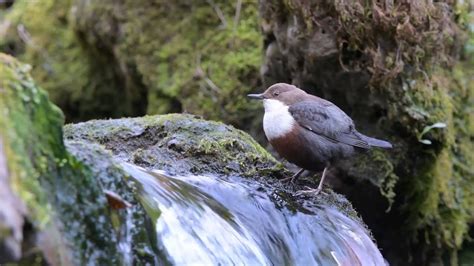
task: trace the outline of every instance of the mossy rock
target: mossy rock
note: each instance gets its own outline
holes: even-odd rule
[[[170,114],[141,117],[104,120],[95,120],[74,124],[69,124],[64,127],[65,142],[73,142],[90,143],[91,147],[98,145],[111,152],[118,160],[140,166],[146,169],[153,170],[159,169],[170,175],[186,175],[190,174],[228,177],[233,176],[243,177],[271,194],[277,201],[294,210],[306,205],[330,206],[334,207],[353,219],[363,223],[345,197],[330,190],[318,196],[296,196],[296,191],[304,189],[303,184],[289,185],[278,180],[291,175],[277,160],[264,149],[248,134],[231,126],[218,122],[206,120],[189,114]],[[317,180],[313,179],[306,184],[316,186]]]
[[[473,219],[474,192],[472,188],[474,174],[470,166],[474,165],[473,142],[472,98],[474,94],[472,48],[472,34],[467,31],[469,20],[469,7],[467,3],[435,3],[419,1],[388,3],[373,1],[324,1],[316,3],[283,0],[283,1],[261,1],[262,27],[264,31],[266,55],[262,69],[265,85],[277,82],[291,82],[312,93],[333,101],[352,117],[361,132],[391,141],[395,148],[391,151],[375,151],[339,165],[337,190],[346,194],[369,224],[390,263],[403,263],[412,258],[415,263],[440,262],[445,255],[455,254],[467,237],[468,227]],[[444,123],[447,127],[430,129],[423,135],[423,130],[437,123]],[[470,46],[463,48],[470,33]],[[361,189],[370,193],[360,193]],[[382,214],[391,207],[390,212]]]
[[[6,206],[7,216],[3,216],[0,220],[0,247],[0,256],[1,260],[18,261],[25,264],[41,265],[46,262],[57,265],[72,264],[78,265],[91,263],[116,264],[123,260],[118,248],[116,233],[111,220],[111,215],[103,189],[117,191],[125,187],[124,174],[114,168],[105,155],[93,162],[102,164],[92,169],[74,157],[67,151],[63,142],[62,129],[64,117],[59,109],[49,101],[46,93],[37,86],[29,74],[30,66],[19,62],[10,56],[0,54],[0,77],[2,81],[0,103],[0,141],[1,145],[0,156],[5,166],[0,175],[3,190],[7,189],[11,196],[6,198],[15,204]],[[8,213],[9,208],[15,209],[22,221],[12,224],[12,215]],[[91,147],[81,154],[88,152],[92,155],[95,150]],[[69,144],[72,151],[80,144]],[[21,250],[15,249],[15,245],[23,246]],[[82,162],[90,163],[81,155]],[[142,243],[146,242],[146,238],[141,237]],[[13,246],[12,240],[17,241]]]
[[[109,191],[119,196],[131,206],[126,209],[120,209],[108,208],[105,213],[99,214],[95,214],[91,219],[92,223],[104,220],[112,226],[114,230],[113,235],[109,236],[100,231],[95,232],[94,234],[85,236],[89,241],[93,241],[99,243],[106,247],[111,243],[119,248],[113,251],[115,253],[109,259],[101,258],[102,262],[96,258],[92,258],[90,262],[94,264],[99,262],[107,264],[120,263],[124,265],[128,265],[133,261],[135,265],[141,265],[152,264],[156,261],[153,251],[155,243],[152,242],[154,231],[151,227],[152,222],[142,206],[137,199],[135,192],[138,189],[136,185],[122,169],[119,162],[114,158],[112,153],[100,145],[87,142],[75,141],[65,141],[66,147],[69,153],[75,157],[80,163],[86,166],[87,174],[96,180],[96,185],[102,192]],[[79,228],[75,228],[75,232],[79,234],[85,233],[83,227]],[[119,243],[129,246],[129,250],[122,248]],[[95,252],[102,252],[100,245]],[[101,195],[100,200],[105,205]],[[89,200],[94,199],[92,196]]]
[[[137,118],[128,118],[109,120],[98,120],[66,125],[64,129],[66,140],[76,140],[87,141],[102,145],[107,149],[113,152],[116,156],[136,165],[168,171],[173,174],[193,173],[198,174],[209,173],[225,175],[241,175],[252,177],[271,175],[277,177],[282,175],[282,165],[278,162],[254,140],[248,134],[227,125],[217,122],[207,121],[192,115],[180,114],[170,114],[166,115],[148,116]]]
[[[31,227],[40,230],[49,227],[54,227],[53,222],[54,218],[50,213],[51,206],[47,193],[43,190],[42,183],[49,179],[53,180],[59,177],[62,166],[67,160],[67,155],[62,142],[62,131],[63,117],[61,111],[49,102],[45,93],[36,86],[29,74],[30,66],[20,63],[10,56],[0,54],[0,77],[2,81],[0,103],[0,109],[2,113],[0,120],[0,136],[3,148],[0,152],[3,158],[6,175],[2,177],[3,186],[10,187],[12,196],[16,195],[20,202],[17,201],[18,206],[6,206],[17,208],[25,206],[22,213],[20,226],[3,232],[10,232],[0,236],[3,243],[10,237],[15,237],[17,242],[29,251],[34,250],[34,246],[26,240],[31,236]],[[62,259],[67,259],[68,253],[59,247],[58,252]],[[25,250],[20,249],[18,253],[9,259],[19,259]],[[9,216],[3,216],[1,223],[7,220],[7,227]],[[1,256],[9,258],[8,250],[2,250],[8,253]]]
[[[225,1],[127,1],[66,1],[48,0],[44,2],[26,1],[16,3],[5,17],[6,32],[0,42],[0,49],[9,50],[24,61],[33,64],[33,76],[51,95],[53,102],[57,103],[65,113],[68,121],[86,120],[92,118],[132,116],[182,111],[200,115],[210,119],[217,119],[244,128],[251,128],[258,114],[256,105],[249,104],[245,96],[261,85],[259,71],[263,43],[259,28],[256,1],[243,1],[240,8]],[[19,27],[30,37],[26,44],[21,39],[23,35],[17,31]]]

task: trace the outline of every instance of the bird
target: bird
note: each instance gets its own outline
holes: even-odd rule
[[[341,159],[350,157],[359,151],[368,150],[374,147],[388,149],[392,148],[392,144],[387,141],[366,136],[356,130],[353,120],[340,108],[328,100],[309,94],[294,85],[283,83],[276,83],[267,88],[263,93],[246,95],[252,99],[263,100],[264,111],[263,122],[263,129],[266,137],[278,154],[301,169],[288,179],[292,182],[306,170],[323,172],[318,187],[314,189],[309,189],[301,192],[318,194],[322,190],[327,171],[330,166]]]

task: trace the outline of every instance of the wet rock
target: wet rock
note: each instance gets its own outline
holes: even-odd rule
[[[114,241],[115,235],[108,212],[106,200],[99,182],[91,174],[90,170],[67,152],[62,139],[63,116],[60,110],[49,101],[45,92],[38,87],[29,75],[30,66],[19,62],[10,56],[0,54],[0,79],[2,83],[0,90],[0,137],[2,145],[0,156],[2,163],[0,178],[2,193],[0,227],[0,242],[2,263],[6,260],[29,264],[35,262],[59,264],[80,264],[91,262],[117,263],[121,257]]]
[[[150,221],[143,208],[139,203],[134,195],[133,191],[137,189],[124,172],[116,159],[114,159],[112,153],[100,145],[81,141],[66,141],[66,148],[78,161],[87,166],[90,175],[96,182],[95,186],[103,192],[103,196],[109,203],[102,202],[102,207],[109,206],[104,214],[97,214],[91,219],[108,222],[113,229],[113,234],[110,236],[98,235],[93,237],[100,237],[102,241],[110,242],[117,247],[113,255],[119,258],[119,261],[125,265],[132,265],[132,262],[145,264],[148,263],[154,264],[155,260],[152,250],[153,245],[149,236],[151,230],[148,225]],[[109,197],[110,192],[120,198],[121,202],[127,208],[121,208],[117,209],[110,205]],[[104,263],[113,263],[112,257]]]
[[[281,197],[281,202],[294,201],[303,204],[312,204],[303,197],[294,197],[295,192],[299,189],[303,189],[303,185],[314,185],[317,180],[310,180],[290,186],[278,180],[291,174],[250,136],[246,133],[233,127],[217,122],[204,120],[191,115],[183,114],[169,114],[136,118],[127,118],[108,120],[96,120],[74,124],[64,126],[64,136],[67,143],[78,141],[95,145],[99,144],[112,153],[114,157],[121,161],[126,162],[149,169],[159,169],[173,175],[198,174],[207,174],[223,176],[237,175],[262,182],[258,184],[266,184],[265,190],[276,190],[280,191],[276,197]],[[319,202],[324,202],[341,210],[349,216],[358,219],[349,202],[341,195],[329,191],[317,198]],[[132,128],[141,134],[136,135],[128,133]],[[87,150],[82,148],[75,151]]]
[[[280,182],[279,178],[288,175],[277,161],[247,134],[230,126],[184,114],[165,115],[90,121],[64,126],[64,136],[68,145],[74,145],[69,150],[93,169],[97,169],[98,158],[84,160],[83,154],[87,154],[91,147],[99,147],[111,155],[116,165],[120,165],[131,177],[134,194],[123,190],[119,193],[136,208],[136,201],[131,196],[138,198],[146,213],[134,210],[138,219],[151,220],[145,225],[155,229],[146,229],[159,240],[154,241],[160,244],[149,249],[154,256],[170,263],[187,263],[191,257],[198,261],[217,264],[230,261],[241,262],[264,259],[274,263],[310,261],[326,262],[344,258],[347,262],[383,260],[375,247],[377,258],[365,257],[362,245],[355,257],[344,257],[347,250],[342,247],[334,258],[323,255],[337,247],[333,245],[341,236],[333,235],[328,228],[341,225],[326,227],[326,223],[337,223],[335,216],[327,213],[334,211],[356,225],[360,234],[370,250],[374,248],[370,235],[349,202],[342,196],[328,190],[318,196],[296,196],[296,191],[303,188],[303,184],[291,186]],[[230,228],[239,227],[238,231],[249,230],[257,235],[247,237],[260,240],[265,248],[258,252],[252,248],[252,241],[244,238],[224,243],[220,235],[235,234],[228,226],[226,220],[218,222],[218,217],[208,220],[215,214],[237,219]],[[259,221],[266,225],[270,216],[279,218],[281,223],[294,223],[295,228],[275,233],[269,226],[268,233],[255,233],[248,225]],[[321,234],[318,239],[326,238],[327,246],[321,242],[299,253],[293,244],[303,245],[304,240],[298,238],[291,240],[295,229],[308,230],[308,235]],[[212,243],[229,246],[231,253],[219,254]],[[189,248],[177,248],[175,239],[185,239]],[[279,249],[281,245],[290,245],[281,252],[268,252],[274,248]],[[325,216],[330,215],[327,222],[315,222]],[[197,253],[183,255],[191,248],[195,248]],[[282,244],[275,243],[273,239],[283,237]],[[191,232],[186,231],[190,223],[194,225]],[[301,221],[299,214],[309,215]],[[129,134],[132,128],[140,134]],[[212,228],[213,232],[207,232],[202,228]],[[248,256],[241,257],[242,253],[249,252]],[[211,220],[218,224],[210,226]],[[106,174],[98,179],[107,179]],[[313,254],[308,250],[314,250],[318,255]],[[212,211],[203,213],[209,207]]]

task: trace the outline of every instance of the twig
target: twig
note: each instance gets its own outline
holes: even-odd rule
[[[220,94],[220,88],[207,76],[205,76],[204,79],[211,89],[218,94]]]
[[[48,62],[52,60],[51,59],[48,53],[34,42],[31,36],[31,35],[23,24],[19,24],[17,27],[17,32],[19,37],[26,45],[39,52],[42,57]]]
[[[238,24],[240,17],[242,2],[242,0],[237,0],[235,16],[234,17],[233,29],[232,36],[232,44],[234,43],[234,39],[236,34]]]
[[[199,79],[203,79],[210,88],[213,91],[217,94],[220,94],[221,90],[209,77],[202,68],[201,65],[201,56],[199,53],[196,60],[197,66],[194,76]]]
[[[33,46],[35,49],[36,47],[36,45],[32,42],[31,37],[31,36],[23,24],[19,24],[17,27],[18,36],[20,37],[20,38],[25,44]]]
[[[208,4],[213,8],[216,13],[218,17],[221,21],[222,27],[225,28],[227,27],[227,22],[225,17],[221,9],[215,4],[213,0],[207,0]]]

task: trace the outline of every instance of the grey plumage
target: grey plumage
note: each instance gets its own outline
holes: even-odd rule
[[[392,148],[392,146],[389,142],[365,136],[357,131],[351,118],[335,105],[328,101],[319,98],[296,103],[289,106],[289,112],[298,123],[302,127],[333,142],[337,142],[364,149],[370,149],[371,147]]]
[[[333,104],[329,102],[325,101],[308,100],[289,105],[289,112],[298,123],[299,125],[315,134],[322,136],[333,142],[338,142],[356,147],[367,149],[370,148],[369,143],[360,137],[354,126],[352,119],[346,115],[343,111]]]
[[[368,143],[370,145],[368,146],[374,147],[387,148],[385,149],[393,148],[392,144],[390,142],[374,138],[366,136],[358,132],[356,134],[362,139]]]

